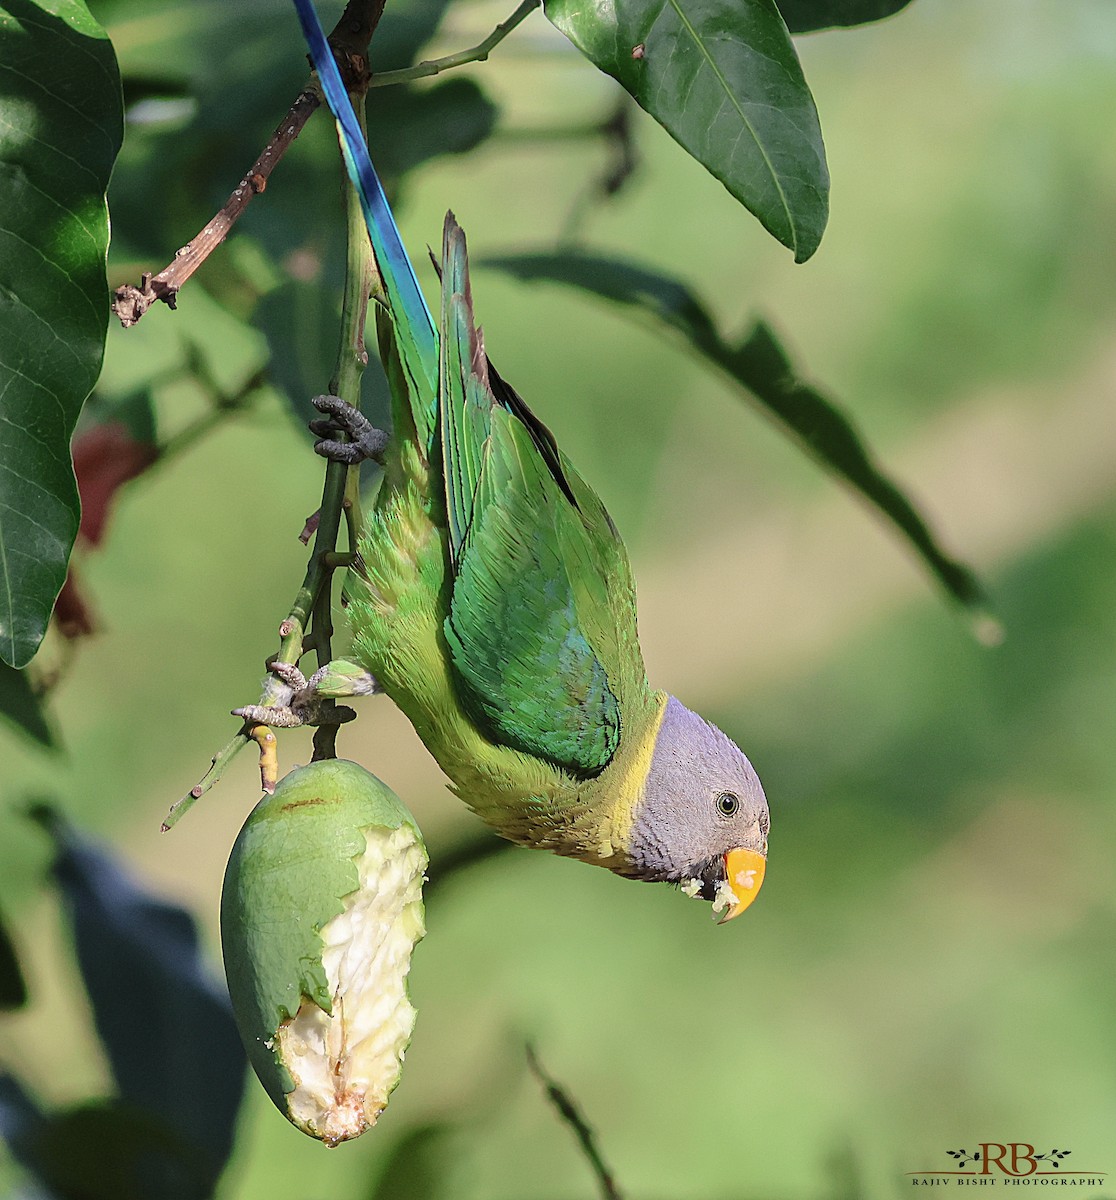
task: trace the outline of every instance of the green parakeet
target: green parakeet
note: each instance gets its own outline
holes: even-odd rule
[[[441,314],[437,325],[428,310],[310,0],[295,0],[316,68],[337,122],[347,165],[361,198],[387,302],[376,315],[380,347],[393,395],[393,432],[389,441],[334,398],[319,398],[330,420],[316,423],[320,433],[340,425],[381,459],[385,472],[359,542],[359,558],[346,585],[355,656],[411,721],[463,801],[505,838],[599,865],[629,878],[675,882],[735,917],[756,897],[765,869],[769,816],[763,787],[747,758],[728,737],[673,697],[649,687],[637,635],[634,586],[625,547],[602,502],[559,449],[554,438],[490,362],[474,319],[465,236],[451,213],[446,216],[441,259]]]

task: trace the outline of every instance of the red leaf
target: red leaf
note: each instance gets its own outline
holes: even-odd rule
[[[136,440],[123,422],[111,421],[86,430],[75,439],[72,447],[74,466],[82,508],[79,535],[91,545],[98,545],[103,537],[113,499],[120,486],[139,475],[157,459],[158,453],[156,446]]]
[[[84,599],[72,565],[56,602],[54,610],[54,619],[60,633],[69,640],[74,640],[97,632],[96,621],[90,608]]]

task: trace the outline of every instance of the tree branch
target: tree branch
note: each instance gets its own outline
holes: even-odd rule
[[[519,6],[507,20],[496,26],[494,32],[475,47],[436,60],[426,60],[409,68],[373,74],[369,82],[370,87],[387,86],[433,76],[459,66],[487,60],[489,53],[529,15],[541,5],[542,0],[522,0]]]
[[[376,277],[374,258],[360,200],[355,188],[350,183],[346,189],[347,229],[347,263],[341,322],[341,333],[335,367],[329,390],[357,409],[361,405],[361,382],[367,359],[364,336],[370,292]],[[312,608],[312,639],[319,667],[331,660],[332,614],[332,578],[336,560],[336,548],[345,498],[350,484],[359,487],[359,466],[328,461],[322,501],[313,549],[313,561],[320,564],[325,576]],[[334,757],[338,725],[325,723],[316,728],[314,739],[314,760]],[[358,122],[364,133],[364,98],[362,93],[351,93]]]
[[[270,174],[321,102],[320,96],[313,90],[307,89],[301,92],[263,151],[218,212],[192,240],[176,252],[174,260],[156,275],[143,274],[139,287],[129,284],[115,289],[112,310],[126,329],[136,324],[152,304],[162,301],[174,310],[178,291],[225,238],[254,196],[264,191]]]
[[[178,292],[228,234],[254,197],[265,190],[271,173],[322,101],[316,83],[312,82],[302,90],[260,155],[243,177],[220,210],[193,239],[176,252],[174,260],[157,274],[144,273],[139,286],[125,284],[114,292],[112,310],[126,329],[134,325],[155,302],[163,302],[174,310]],[[352,91],[363,92],[368,83],[367,51],[371,37],[382,15],[386,0],[350,0],[329,39],[347,86]]]
[[[273,660],[297,665],[309,640],[314,642],[320,666],[330,658],[332,585],[336,546],[346,492],[355,490],[358,468],[330,461],[326,468],[322,499],[313,548],[302,585],[280,627],[281,648]],[[369,295],[377,277],[370,243],[355,188],[347,187],[347,226],[348,258],[339,350],[330,390],[359,408],[361,378],[367,358],[364,343],[364,329]],[[272,789],[278,772],[273,740],[264,727],[246,720],[234,738],[216,755],[204,777],[172,807],[161,827],[165,833],[219,780],[225,769],[250,740],[258,740],[264,790]],[[348,57],[349,76],[359,67],[361,82],[349,85],[362,130],[367,67],[359,46],[366,46],[383,12],[385,0],[350,0],[330,40],[335,50]],[[314,740],[314,759],[333,757],[336,725],[317,729]],[[270,673],[261,694],[260,706],[267,707],[283,700],[284,682]]]
[[[572,1129],[585,1156],[599,1183],[603,1200],[623,1200],[610,1170],[604,1162],[596,1143],[595,1135],[584,1119],[568,1093],[546,1074],[532,1045],[527,1044],[526,1051],[529,1068],[545,1089],[548,1097],[560,1116]]]

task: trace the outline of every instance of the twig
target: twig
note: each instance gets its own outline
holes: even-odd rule
[[[323,99],[314,82],[302,90],[260,155],[221,208],[194,239],[177,251],[173,262],[156,275],[143,274],[139,287],[128,284],[115,290],[112,309],[125,328],[135,325],[153,303],[161,301],[174,310],[178,291],[225,238],[254,196],[264,191],[271,173]],[[368,81],[367,52],[370,39],[382,15],[386,0],[350,0],[329,38],[348,86],[363,90]]]
[[[183,797],[172,806],[161,825],[162,832],[169,832],[201,796],[213,787],[220,778],[228,764],[248,742],[247,723],[233,739],[212,758],[210,768],[196,785]]]
[[[135,325],[153,304],[161,301],[174,310],[178,291],[225,239],[254,196],[264,191],[273,170],[322,101],[315,82],[303,89],[254,164],[250,167],[220,210],[192,240],[176,252],[174,260],[158,274],[143,273],[139,286],[128,284],[115,289],[112,309],[125,328]],[[369,78],[366,54],[370,38],[381,16],[386,0],[351,0],[329,39],[350,90],[359,94],[368,86],[385,86],[439,74],[454,67],[486,60],[492,49],[541,4],[541,0],[523,0],[514,13],[477,46],[437,60],[429,60],[407,69],[387,72]]]
[[[303,653],[305,632],[309,623],[315,601],[325,585],[329,573],[316,555],[312,555],[302,584],[292,604],[288,615],[279,626],[280,650],[271,660],[292,664],[297,663]],[[183,797],[173,805],[162,825],[163,832],[169,831],[193,805],[202,796],[216,785],[231,762],[254,738],[254,724],[246,721],[226,746],[213,757],[210,768],[196,785]],[[269,673],[260,697],[260,706],[269,707],[286,703],[289,694],[283,681]],[[261,745],[261,776],[265,787],[271,767],[264,757],[264,749]]]
[[[207,391],[211,408],[169,437],[158,446],[158,457],[153,465],[164,465],[169,460],[188,450],[228,419],[242,414],[250,409],[260,391],[268,382],[268,373],[265,368],[254,373],[234,393],[224,393],[209,379],[208,374],[192,370],[189,375]]]
[[[600,128],[612,151],[612,160],[607,166],[598,183],[598,187],[603,195],[610,198],[618,194],[628,183],[639,167],[640,160],[633,134],[631,119],[634,111],[634,105],[629,96],[622,93],[613,114]]]
[[[242,179],[223,206],[194,239],[177,251],[173,262],[156,275],[144,273],[139,287],[129,284],[115,289],[112,310],[126,329],[137,323],[152,304],[161,301],[174,310],[178,291],[227,235],[254,196],[264,191],[272,171],[320,103],[320,96],[313,90],[307,89],[301,92],[259,157]]]
[[[377,274],[361,202],[354,186],[346,187],[347,233],[347,266],[341,318],[341,334],[330,391],[358,409],[361,397],[361,381],[368,358],[364,338],[369,298]],[[332,574],[339,564],[336,548],[346,497],[359,487],[359,466],[328,461],[322,501],[314,542],[313,559],[320,565],[325,577],[313,604],[311,636],[319,668],[331,659],[332,615]],[[313,760],[334,758],[338,725],[324,722],[315,730]],[[356,90],[351,95],[359,125],[364,132],[364,95]],[[350,553],[357,548],[349,525]]]
[[[519,6],[509,18],[497,26],[491,34],[475,47],[433,60],[427,60],[408,68],[373,74],[369,82],[370,87],[388,86],[433,76],[453,68],[475,62],[486,61],[491,51],[519,25],[527,16],[541,5],[542,0],[522,0]]]
[[[602,174],[589,182],[575,198],[558,237],[559,246],[576,242],[578,229],[595,203],[613,198],[628,184],[641,163],[631,127],[632,103],[626,94],[622,94],[612,114],[594,127],[593,132],[604,139],[608,157]]]
[[[295,665],[307,649],[313,647],[320,667],[331,658],[333,572],[342,562],[335,550],[347,491],[358,468],[331,461],[327,464],[313,547],[304,580],[280,629],[281,647],[274,660]],[[359,407],[361,378],[367,358],[363,336],[369,295],[376,276],[370,243],[355,188],[347,188],[348,236],[348,259],[342,315],[341,338],[330,392]],[[259,742],[261,775],[265,791],[274,786],[277,770],[273,739],[267,743],[263,727],[247,721],[233,739],[215,756],[203,779],[172,807],[162,827],[165,832],[174,826],[195,802],[216,784],[234,757],[253,739]],[[323,723],[315,730],[313,759],[334,758],[337,724]],[[267,707],[285,702],[283,682],[270,674],[261,695],[260,706]],[[363,129],[363,99],[358,93],[353,100]]]
[[[623,1200],[610,1170],[604,1162],[596,1143],[595,1136],[567,1092],[546,1074],[532,1046],[528,1043],[526,1052],[529,1068],[544,1087],[548,1097],[562,1119],[570,1125],[587,1160],[598,1180],[604,1200]]]

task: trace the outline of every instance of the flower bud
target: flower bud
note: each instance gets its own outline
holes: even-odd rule
[[[357,1136],[376,1122],[398,1080],[416,1016],[405,989],[413,948],[424,932],[421,890],[427,858],[420,832],[406,807],[386,785],[354,762],[326,759],[292,771],[250,813],[233,847],[225,876],[221,909],[222,944],[227,978],[238,1026],[257,1076],[281,1112],[304,1132],[332,1146]]]

